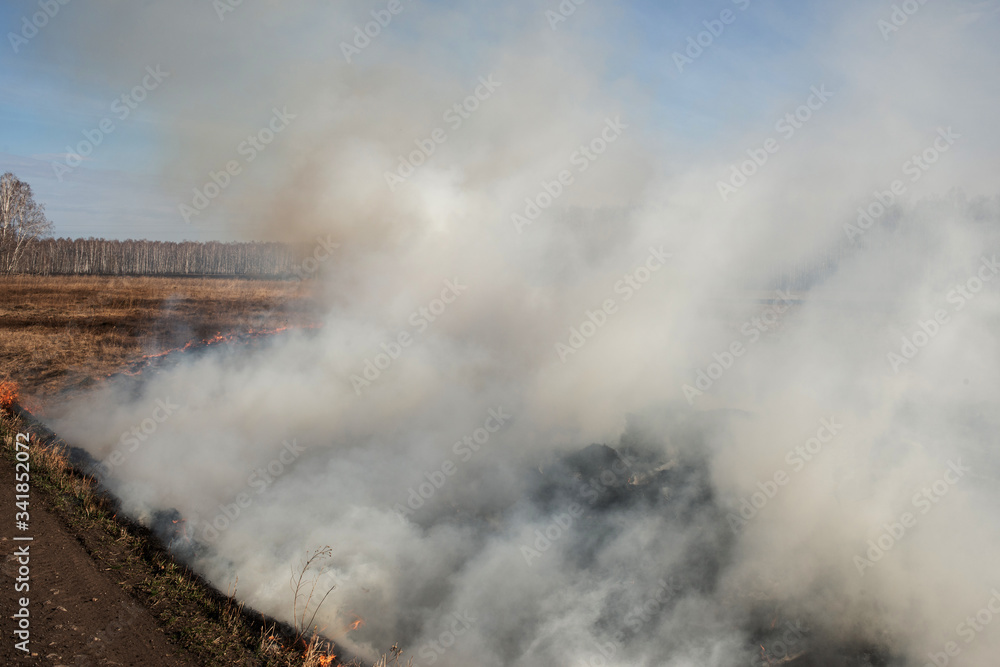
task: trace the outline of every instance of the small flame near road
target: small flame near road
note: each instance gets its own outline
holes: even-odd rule
[[[136,361],[130,363],[124,370],[108,375],[120,375],[137,376],[157,361],[175,353],[184,352],[194,348],[200,348],[223,343],[229,343],[244,342],[262,337],[271,336],[293,330],[322,328],[322,323],[313,323],[295,327],[286,326],[269,329],[251,329],[226,333],[218,332],[213,337],[189,341],[185,345],[165,350],[154,354],[144,355]]]
[[[20,395],[20,391],[19,387],[16,383],[8,381],[0,382],[0,409],[5,410],[9,410],[18,402]]]
[[[32,414],[38,415],[42,414],[42,408],[40,404],[33,400],[22,395],[19,384],[13,381],[0,381],[0,411],[6,412],[10,412],[18,407]]]

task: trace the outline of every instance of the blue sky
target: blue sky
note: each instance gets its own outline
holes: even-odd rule
[[[141,238],[170,240],[211,237],[213,232],[178,228],[172,202],[159,191],[157,169],[161,131],[155,108],[146,106],[115,126],[83,164],[59,180],[52,165],[67,153],[67,146],[74,146],[84,139],[83,131],[96,129],[101,120],[111,115],[110,106],[119,93],[113,85],[102,86],[97,72],[91,81],[79,80],[71,59],[52,58],[41,38],[51,26],[45,26],[37,37],[13,47],[9,32],[22,33],[24,17],[39,10],[35,2],[11,2],[0,8],[0,22],[4,27],[4,42],[0,57],[0,170],[11,171],[30,184],[55,225],[54,236],[80,237]],[[50,20],[72,24],[88,9],[81,3],[69,3]]]
[[[185,107],[213,103],[205,90],[190,92],[189,102],[176,90],[153,90],[128,118],[119,122],[81,166],[57,180],[51,165],[109,115],[113,100],[144,74],[142,64],[106,66],[116,32],[102,29],[100,12],[122,6],[118,0],[109,0],[99,9],[82,2],[69,2],[35,38],[14,48],[8,35],[20,31],[24,17],[38,11],[38,3],[20,0],[0,6],[5,39],[0,51],[0,170],[11,170],[32,184],[61,236],[139,237],[170,240],[230,237],[232,232],[223,215],[193,227],[178,220],[176,192],[188,186],[175,183],[190,179],[170,161],[189,147],[176,145]],[[612,91],[617,85],[642,90],[642,106],[630,110],[668,137],[663,148],[691,157],[721,142],[737,140],[751,128],[769,126],[777,109],[795,101],[814,83],[839,84],[837,70],[825,55],[844,11],[856,3],[715,0],[711,2],[658,2],[643,0],[602,5],[590,0],[557,27],[557,32],[599,45],[605,70],[599,75]],[[183,38],[218,40],[221,49],[230,44],[273,52],[261,79],[281,82],[283,66],[291,69],[302,60],[340,59],[338,44],[353,23],[384,2],[352,2],[343,17],[310,15],[306,3],[290,3],[286,16],[273,9],[249,30],[249,22],[257,19],[245,4],[218,22],[209,2],[131,3],[131,17],[155,23],[166,10],[193,15]],[[474,53],[487,43],[502,51],[511,31],[496,29],[488,7],[427,0],[404,10],[432,16],[418,28],[406,23],[393,34],[397,44],[430,51],[438,47],[454,69],[478,67]],[[726,10],[736,18],[697,59],[678,72],[673,56]],[[253,73],[239,73],[218,54],[204,66],[233,90],[253,86]],[[510,21],[545,32],[545,10],[559,6],[555,1],[536,3]],[[889,3],[861,5],[867,31],[875,33],[874,19]],[[432,39],[438,9],[453,23],[442,26],[440,39]],[[64,43],[70,29],[84,34],[73,43]],[[455,54],[467,49],[467,63]],[[103,52],[92,60],[90,50]],[[468,19],[456,24],[455,15]]]

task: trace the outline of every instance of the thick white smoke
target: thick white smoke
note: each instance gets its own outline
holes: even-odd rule
[[[735,24],[678,76],[672,57],[631,69],[628,11],[583,3],[552,31],[544,7],[523,3],[477,9],[402,1],[402,9],[348,64],[341,47],[382,5],[297,3],[291,8],[245,3],[219,21],[204,2],[148,8],[113,2],[68,34],[46,33],[110,81],[127,80],[127,67],[161,63],[174,72],[162,104],[177,151],[164,169],[199,188],[239,153],[242,138],[266,126],[275,106],[297,116],[200,216],[219,216],[247,234],[338,243],[318,273],[324,326],[251,352],[202,354],[126,390],[114,384],[61,405],[54,430],[106,463],[107,482],[139,517],[174,508],[187,518],[200,547],[182,552],[220,588],[239,577],[240,595],[259,610],[292,620],[289,575],[311,551],[330,545],[321,582],[336,586],[315,619],[326,635],[369,659],[398,640],[420,665],[728,665],[805,654],[812,664],[986,664],[1000,645],[989,604],[997,589],[997,337],[1000,201],[996,196],[995,57],[995,3],[927,3],[894,32],[879,27],[894,10],[855,2],[815,11],[826,30],[802,38],[776,4],[734,2]],[[708,72],[739,62],[742,29],[771,25],[801,47],[775,67],[773,90],[748,90],[739,71],[712,80]],[[705,113],[719,130],[675,123],[664,100],[686,77],[706,77]],[[790,60],[814,59],[808,80]]]

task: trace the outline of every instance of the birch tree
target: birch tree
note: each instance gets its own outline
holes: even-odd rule
[[[44,205],[37,203],[34,199],[30,185],[20,180],[11,171],[0,176],[0,272],[11,273],[25,248],[30,242],[48,235],[54,227],[44,214]]]

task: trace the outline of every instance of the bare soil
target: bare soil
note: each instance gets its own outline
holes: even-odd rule
[[[73,471],[56,449],[37,449],[32,452],[29,531],[18,531],[15,521],[14,431],[30,426],[0,405],[0,613],[3,618],[0,645],[0,664],[99,665],[319,665],[333,662],[303,654],[301,643],[288,640],[287,630],[238,605],[174,561],[146,529],[117,514],[115,501],[99,494],[93,480]],[[314,325],[308,285],[299,282],[198,278],[0,277],[0,389],[1,405],[16,383],[22,406],[38,412],[66,391],[86,389],[110,375],[142,364],[144,357],[223,334]],[[27,655],[15,647],[15,615],[21,595],[29,598],[31,638]],[[16,551],[29,546],[30,591],[15,592],[20,565]],[[13,536],[33,536],[31,542],[15,541]]]
[[[29,532],[17,531],[19,536],[30,535],[33,541],[13,541],[10,529],[0,539],[0,549],[4,559],[0,572],[0,583],[4,590],[0,597],[0,610],[6,627],[0,647],[0,664],[89,665],[162,665],[166,667],[194,666],[200,663],[167,637],[149,612],[117,584],[118,571],[93,558],[81,541],[69,533],[58,517],[46,509],[40,493],[31,498]],[[12,618],[20,606],[16,602],[22,595],[29,600],[30,635],[27,654],[14,647]],[[15,500],[13,484],[0,486],[0,526],[14,527]],[[26,545],[31,553],[26,559],[30,572],[27,576],[28,591],[14,592],[20,566],[15,552]],[[5,457],[0,464],[0,476],[7,481],[13,479],[13,465]],[[101,536],[91,534],[88,541],[99,540]]]

